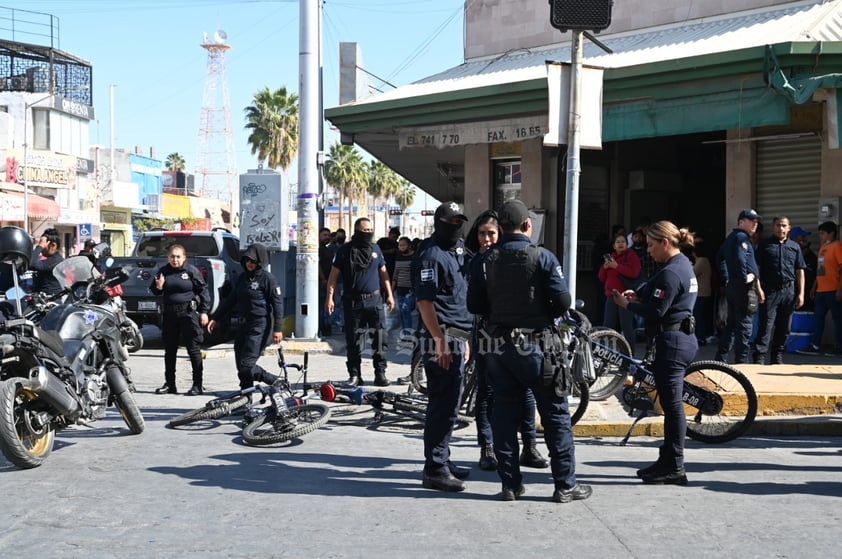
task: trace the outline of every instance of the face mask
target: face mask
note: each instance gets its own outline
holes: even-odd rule
[[[434,234],[436,242],[441,246],[447,248],[454,246],[463,235],[463,230],[464,222],[457,224],[453,224],[439,220],[434,223]]]
[[[370,244],[373,240],[373,232],[364,232],[358,231],[353,235],[352,240],[355,244],[364,245]]]

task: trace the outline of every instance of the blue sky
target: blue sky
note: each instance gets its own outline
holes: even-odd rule
[[[91,124],[91,144],[109,145],[109,84],[115,84],[115,147],[129,149],[154,146],[160,159],[172,152],[182,153],[191,172],[196,162],[199,120],[206,74],[207,52],[200,47],[204,31],[211,36],[216,29],[224,29],[232,49],[225,54],[237,164],[241,172],[257,164],[247,145],[243,109],[250,104],[256,92],[266,86],[298,91],[299,0],[143,0],[135,3],[116,0],[28,0],[0,2],[1,7],[45,13],[58,17],[60,49],[92,62],[94,80],[93,97],[97,120]],[[366,70],[395,85],[406,84],[463,62],[463,0],[328,0],[324,6],[323,50],[325,107],[338,105],[338,43],[345,41],[359,42]],[[329,132],[325,140],[326,151],[337,136]],[[17,35],[15,41],[35,42],[32,36]],[[290,179],[296,183],[296,169],[290,169]],[[16,12],[16,19],[29,18],[28,14]],[[385,91],[392,88],[377,82]]]

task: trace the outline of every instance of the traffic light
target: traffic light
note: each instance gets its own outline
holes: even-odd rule
[[[614,0],[549,0],[551,8],[550,21],[552,26],[564,32],[568,30],[583,30],[602,31],[611,24],[611,11]]]
[[[421,210],[420,214],[422,215],[420,216],[433,216],[435,212],[432,210]]]
[[[400,215],[403,213],[402,210],[398,209],[390,209],[389,211],[389,215],[391,216],[395,216]]]

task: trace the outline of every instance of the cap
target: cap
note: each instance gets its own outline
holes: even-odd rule
[[[801,236],[810,236],[812,233],[800,227],[796,227],[790,230],[789,237],[791,239]]]
[[[437,222],[440,219],[450,219],[456,217],[460,217],[466,221],[468,220],[467,216],[463,214],[459,205],[455,202],[445,202],[438,207],[435,212],[434,218]]]
[[[526,221],[527,218],[535,218],[537,214],[527,209],[526,205],[520,199],[512,199],[505,202],[498,213],[499,217],[500,226],[519,226]]]
[[[746,219],[755,220],[760,220],[761,216],[753,209],[748,208],[741,211],[739,215],[738,220]]]
[[[97,242],[96,241],[92,239],[89,239],[85,241],[84,246],[86,248],[92,248],[96,246],[97,244]]]

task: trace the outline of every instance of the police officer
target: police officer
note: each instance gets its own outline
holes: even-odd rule
[[[334,295],[340,276],[344,287],[342,297],[347,358],[346,364],[350,384],[357,386],[364,384],[361,378],[361,351],[369,333],[373,334],[372,360],[375,372],[374,385],[387,387],[390,383],[386,376],[386,362],[383,345],[385,338],[382,310],[381,289],[386,295],[386,303],[390,313],[395,305],[383,256],[377,245],[373,243],[373,227],[370,219],[362,217],[355,221],[354,234],[350,243],[341,246],[336,252],[327,285],[325,310],[330,316],[335,308]]]
[[[615,303],[643,317],[650,348],[654,349],[653,373],[660,403],[664,411],[664,443],[660,448],[658,460],[651,466],[638,470],[637,474],[645,483],[686,485],[687,481],[684,465],[684,444],[686,432],[686,418],[682,399],[685,369],[695,357],[698,349],[694,326],[693,310],[698,290],[697,282],[692,265],[681,249],[693,246],[693,234],[686,229],[679,229],[669,221],[657,221],[647,231],[648,252],[656,262],[663,265],[649,281],[636,292],[631,290],[620,293],[615,290],[612,295]]]
[[[799,245],[788,238],[791,226],[789,218],[785,216],[774,217],[772,235],[762,240],[756,248],[756,256],[762,288],[765,298],[759,309],[759,326],[752,360],[757,364],[765,364],[768,352],[770,364],[783,364],[783,355],[790,330],[790,322],[794,310],[802,307],[804,303],[805,273],[806,265]]]
[[[499,243],[486,251],[483,257],[484,274],[472,274],[469,291],[468,308],[472,313],[487,315],[489,334],[495,341],[494,347],[485,356],[488,377],[494,392],[492,424],[499,477],[502,483],[501,499],[508,502],[518,499],[524,492],[518,457],[517,431],[523,415],[523,402],[528,387],[535,396],[549,452],[551,469],[555,486],[552,501],[560,503],[586,499],[592,494],[592,487],[577,483],[575,472],[575,456],[567,395],[555,383],[557,377],[545,374],[545,364],[552,372],[546,342],[552,338],[553,320],[568,311],[571,298],[557,258],[549,251],[531,244],[532,216],[522,201],[516,199],[505,202],[498,213],[503,234]]]
[[[176,244],[169,247],[168,263],[159,269],[150,286],[150,291],[156,295],[163,295],[163,311],[162,334],[165,352],[165,383],[154,392],[158,394],[177,394],[175,378],[176,355],[181,340],[187,350],[192,366],[192,385],[186,395],[199,395],[203,393],[203,364],[200,345],[203,339],[202,328],[207,325],[210,300],[207,286],[199,270],[191,264],[186,263],[186,253],[183,246]]]
[[[260,379],[262,373],[267,371],[256,363],[266,346],[269,332],[272,332],[272,342],[278,344],[283,340],[282,328],[283,310],[283,302],[281,291],[274,276],[262,267],[268,263],[268,252],[264,245],[256,243],[249,246],[242,254],[241,261],[244,272],[238,276],[232,294],[224,300],[208,324],[208,331],[212,333],[220,320],[226,320],[236,304],[239,327],[234,344],[235,358],[241,390],[252,387],[256,378]]]
[[[466,308],[467,285],[465,279],[467,260],[462,238],[466,217],[456,202],[445,202],[437,208],[434,215],[434,234],[420,243],[411,267],[414,291],[422,324],[419,341],[427,381],[428,403],[424,432],[424,454],[423,487],[445,491],[462,491],[465,487],[463,481],[469,474],[469,469],[458,467],[450,461],[450,440],[459,405],[465,366],[470,352],[468,341],[473,320]]]
[[[758,279],[759,274],[750,237],[757,231],[760,216],[752,209],[744,209],[739,214],[738,225],[726,239],[718,252],[717,261],[721,280],[725,286],[725,292],[728,310],[726,325],[721,337],[715,359],[724,362],[733,345],[735,363],[747,363],[749,358],[749,343],[753,322],[753,317],[759,304],[763,302],[764,294]]]

